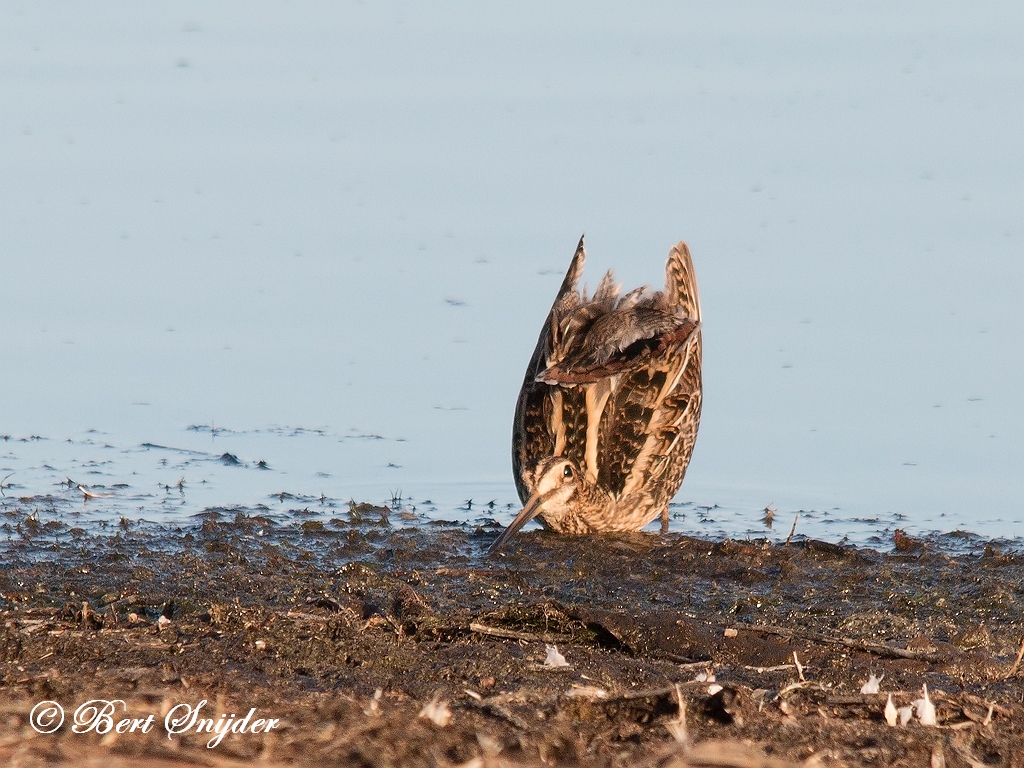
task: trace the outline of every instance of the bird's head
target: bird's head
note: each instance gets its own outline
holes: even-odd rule
[[[519,514],[491,546],[488,554],[493,554],[529,521],[535,517],[540,516],[557,528],[559,521],[571,512],[573,501],[579,490],[582,480],[578,466],[570,459],[562,457],[548,457],[538,462],[531,473],[529,484],[533,490],[523,509]]]

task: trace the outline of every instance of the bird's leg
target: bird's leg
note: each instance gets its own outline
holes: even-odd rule
[[[667,504],[661,514],[661,534],[665,534],[668,533],[669,527],[669,512]]]

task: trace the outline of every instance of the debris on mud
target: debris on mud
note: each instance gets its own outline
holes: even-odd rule
[[[748,766],[843,765],[1024,766],[1023,650],[1024,626],[1024,557],[986,544],[953,554],[926,539],[885,553],[796,538],[785,545],[765,541],[709,542],[670,533],[584,538],[528,533],[499,558],[485,558],[494,530],[470,526],[394,528],[385,508],[360,504],[315,527],[298,512],[287,525],[252,510],[209,510],[193,525],[162,526],[128,521],[94,533],[36,513],[32,500],[6,501],[0,523],[0,762],[24,765],[198,765],[519,766],[550,765]]]

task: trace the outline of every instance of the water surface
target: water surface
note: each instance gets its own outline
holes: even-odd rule
[[[652,4],[638,8],[529,4],[501,10],[454,2],[430,9],[409,3],[187,4],[141,8],[128,4],[8,4],[0,12],[0,361],[0,473],[6,495],[47,496],[102,517],[187,515],[209,506],[272,504],[273,499],[403,501],[418,514],[473,521],[482,503],[504,523],[517,503],[509,469],[509,424],[522,372],[580,232],[587,232],[591,286],[612,265],[626,285],[659,284],[669,246],[684,237],[694,251],[705,320],[705,402],[701,433],[672,525],[710,535],[786,535],[795,513],[802,533],[861,542],[901,528],[1017,537],[1024,517],[1024,353],[1017,337],[1024,207],[1024,13],[1017,3],[788,4]],[[83,502],[78,483],[114,495]],[[760,523],[766,506],[778,509],[774,532]]]

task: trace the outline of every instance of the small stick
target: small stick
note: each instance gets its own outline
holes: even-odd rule
[[[1014,676],[1020,667],[1021,663],[1024,658],[1024,640],[1022,640],[1021,646],[1014,663],[1005,677],[1008,678]]]
[[[12,476],[13,476],[14,472],[11,472],[3,478],[0,482],[0,495],[5,497],[4,488],[10,486],[9,484],[5,485],[6,481]]]
[[[837,638],[818,633],[797,630],[773,626],[762,626],[747,624],[736,624],[734,628],[750,631],[789,637],[797,637],[802,639],[847,647],[882,656],[896,658],[917,659],[936,662],[944,660],[948,657],[941,654],[921,651],[914,651],[881,644],[847,638]]]
[[[654,658],[663,659],[671,661],[675,664],[677,671],[687,671],[692,670],[705,669],[711,666],[711,661],[683,662],[678,662],[677,659],[684,658],[673,654],[652,654]]]
[[[544,638],[539,635],[494,627],[474,622],[470,624],[470,631],[482,634],[509,639],[516,639],[531,642],[544,642]]]
[[[787,670],[794,669],[794,665],[790,664],[783,664],[769,667],[759,667],[746,665],[743,669],[754,671],[760,674],[771,672],[783,671]]]
[[[800,662],[797,655],[797,651],[794,651],[793,654],[794,661],[799,677],[802,682],[806,682],[806,679],[804,675],[803,667]]]
[[[795,533],[796,528],[799,517],[799,514],[796,514],[794,520],[793,525],[784,545],[788,547]]]
[[[689,737],[686,720],[686,704],[681,692],[678,682],[675,686],[675,690],[678,713],[676,720],[666,723],[666,727],[676,742],[683,745],[684,750],[689,744]]]
[[[814,690],[826,690],[825,686],[820,683],[813,681],[797,681],[786,686],[779,691],[779,696],[782,697],[795,690],[809,689]]]
[[[112,498],[115,494],[105,493],[97,493],[90,490],[84,485],[80,484],[76,487],[83,493],[84,497],[88,499],[93,498]]]

